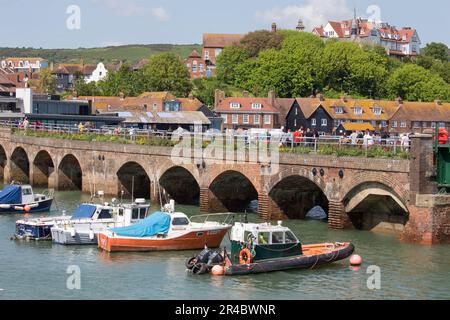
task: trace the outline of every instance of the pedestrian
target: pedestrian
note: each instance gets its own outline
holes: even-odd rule
[[[350,135],[351,143],[352,145],[356,145],[357,143],[358,137],[358,133],[356,131],[352,131],[352,133]]]
[[[408,134],[402,134],[401,139],[401,147],[402,151],[407,152],[409,150],[409,146],[410,140]]]

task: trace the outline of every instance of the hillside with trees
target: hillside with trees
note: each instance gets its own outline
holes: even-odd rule
[[[84,63],[97,63],[102,60],[105,63],[111,63],[121,61],[131,64],[135,64],[141,60],[157,54],[170,52],[185,58],[194,50],[201,50],[201,46],[196,44],[188,45],[154,44],[148,45],[135,45],[113,46],[98,48],[57,49],[27,48],[4,48],[0,47],[0,58],[15,57],[39,57],[55,63],[79,63],[82,59]]]

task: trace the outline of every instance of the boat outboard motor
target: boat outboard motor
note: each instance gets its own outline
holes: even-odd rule
[[[197,256],[194,256],[188,259],[187,259],[185,264],[188,269],[191,270],[194,266],[194,265],[198,263],[202,263],[207,264],[209,260],[209,258],[213,251],[210,249],[206,247],[205,248],[205,249],[200,252]]]

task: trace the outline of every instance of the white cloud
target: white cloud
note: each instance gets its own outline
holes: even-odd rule
[[[123,44],[123,43],[115,41],[103,41],[100,46],[103,47],[107,47],[122,46]]]
[[[354,16],[351,9],[347,5],[346,0],[309,0],[303,5],[291,5],[284,7],[277,7],[264,11],[260,11],[256,13],[256,18],[261,21],[268,23],[275,22],[282,27],[291,29],[295,28],[299,19],[302,19],[308,31],[317,26],[325,25],[328,20],[333,20],[348,19]]]
[[[159,8],[153,8],[151,9],[151,13],[157,20],[162,21],[166,21],[170,18],[166,10],[162,7],[157,7]]]
[[[156,7],[154,8],[138,4],[135,0],[91,0],[95,3],[98,3],[105,6],[107,9],[111,10],[116,14],[121,16],[125,16],[150,15],[160,21],[169,21],[170,17],[166,10],[162,7]]]

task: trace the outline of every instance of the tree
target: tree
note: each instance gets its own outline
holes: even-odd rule
[[[449,55],[449,49],[446,44],[433,42],[428,44],[427,44],[422,53],[424,55],[445,62],[449,61],[450,56]]]
[[[142,83],[142,76],[141,72],[133,72],[128,65],[123,64],[118,71],[114,72],[109,72],[106,78],[98,82],[98,90],[107,96],[118,96],[122,93],[127,96],[133,96],[138,95],[144,91],[144,86]]]
[[[375,50],[367,51],[362,49],[359,45],[349,42],[331,42],[326,45],[324,51],[322,65],[322,69],[324,73],[324,83],[327,90],[333,90],[339,92],[345,92],[356,95],[365,96],[380,96],[384,95],[384,84],[388,74],[388,57],[384,54],[382,55]]]
[[[103,95],[103,93],[99,87],[97,86],[96,82],[85,83],[84,79],[78,79],[75,83],[74,89],[79,96],[99,96]]]
[[[48,68],[47,69],[43,69],[39,74],[39,79],[36,81],[31,81],[31,86],[35,87],[37,92],[46,93],[54,93],[55,91],[55,79],[53,75],[51,70]]]
[[[149,63],[142,69],[142,80],[145,87],[145,91],[171,91],[174,95],[186,97],[192,89],[192,85],[190,81],[190,77],[189,70],[179,57],[171,53],[165,53],[153,56],[149,59]]]
[[[230,84],[234,83],[235,79],[235,73],[236,67],[240,64],[244,62],[250,57],[248,53],[244,48],[236,46],[229,46],[231,47],[226,47],[218,57],[217,60],[217,78],[225,83]]]
[[[436,99],[440,99],[446,101],[450,100],[450,85],[437,75],[415,64],[407,64],[396,70],[391,76],[387,82],[387,90],[390,97],[392,99],[400,97],[410,101],[424,101],[431,102]]]
[[[215,90],[219,89],[225,92],[226,96],[232,96],[236,89],[224,83],[216,78],[197,78],[192,81],[194,86],[193,91],[193,95],[201,101],[206,105],[212,108],[214,106]]]
[[[283,35],[277,32],[272,32],[265,30],[258,30],[260,31],[249,32],[240,42],[241,46],[247,51],[250,57],[256,57],[262,51],[269,49],[280,49],[283,39]]]

